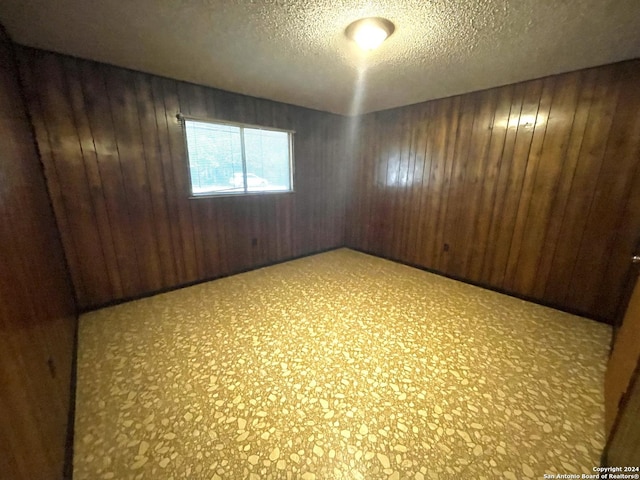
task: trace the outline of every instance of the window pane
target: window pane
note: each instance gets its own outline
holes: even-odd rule
[[[291,168],[290,134],[286,132],[244,127],[243,125],[224,124],[184,119],[192,191],[193,195],[205,195],[242,194],[252,192],[265,192],[292,191]]]
[[[235,126],[185,120],[185,124],[192,189],[193,195],[199,195],[213,193],[244,193],[244,187],[240,128]]]
[[[291,190],[291,186],[289,142],[289,134],[285,132],[248,128],[244,128],[244,133],[247,182],[248,191],[284,191]]]

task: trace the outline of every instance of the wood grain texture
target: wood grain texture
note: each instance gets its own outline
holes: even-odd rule
[[[80,307],[85,309],[247,269],[343,245],[345,227],[346,155],[345,136],[347,118],[226,92],[32,49],[20,48],[20,69],[52,198]],[[295,130],[295,193],[244,196],[232,198],[208,198],[190,199],[186,152],[181,124],[175,119],[178,112],[199,117],[221,119]]]
[[[63,252],[35,143],[18,82],[18,74],[10,42],[0,27],[0,112],[0,137],[2,141],[2,153],[0,157],[0,425],[0,479],[5,480],[62,478],[70,401],[70,387],[76,316],[71,284],[65,266]],[[80,215],[84,216],[87,212],[79,205]],[[75,159],[71,158],[70,171]]]
[[[640,231],[640,171],[637,167],[640,148],[640,95],[635,87],[640,77],[639,61],[591,69],[348,119],[332,115],[30,49],[21,49],[21,72],[61,234],[82,309],[240,271],[343,244],[609,321],[615,316],[629,256]],[[217,118],[295,130],[295,193],[189,200],[184,138],[175,116],[178,112],[200,117]]]
[[[372,114],[360,118],[360,139],[347,217],[347,246],[441,272],[447,275],[613,322],[633,248],[640,234],[640,144],[640,93],[636,86],[640,80],[640,61],[632,61],[550,77]]]
[[[640,422],[637,421],[640,416],[640,363],[638,365],[631,381],[615,425],[607,444],[603,458],[605,466],[619,467],[620,466],[629,466],[636,467],[640,466]],[[627,474],[637,474],[637,470],[635,473],[628,472]]]
[[[609,434],[619,411],[620,401],[625,392],[629,389],[634,372],[640,364],[640,315],[640,282],[636,280],[622,323],[614,341],[605,376],[605,431]]]

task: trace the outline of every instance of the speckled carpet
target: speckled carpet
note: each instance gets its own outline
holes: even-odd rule
[[[342,248],[325,253],[85,314],[80,319],[74,470],[75,480],[116,479],[427,479],[542,478],[545,473],[588,473],[598,464],[603,446],[603,379],[611,331],[605,325]]]

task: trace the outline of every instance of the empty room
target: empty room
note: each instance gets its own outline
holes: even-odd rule
[[[475,479],[640,478],[640,25],[640,4],[635,0],[568,0],[561,2],[489,0],[375,1],[153,0],[2,0],[0,10],[0,480],[206,479],[399,480]]]

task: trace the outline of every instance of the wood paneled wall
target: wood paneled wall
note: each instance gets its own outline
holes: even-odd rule
[[[346,157],[342,133],[347,119],[343,117],[249,97],[41,51],[22,48],[20,55],[21,73],[56,214],[80,306],[86,308],[222,275],[344,245],[346,175],[342,172]],[[175,117],[178,112],[204,118],[215,118],[295,130],[295,193],[189,200],[186,154],[181,126]]]
[[[70,382],[76,317],[72,291],[35,143],[21,94],[10,41],[0,27],[0,204],[0,480],[62,479],[70,399]]]
[[[621,399],[630,388],[636,370],[640,369],[640,281],[636,280],[632,293],[628,301],[627,308],[621,325],[614,338],[605,376],[604,383],[605,427],[606,435],[610,433],[621,406]]]
[[[376,113],[352,119],[212,89],[32,49],[20,49],[21,74],[67,258],[81,307],[88,308],[335,247],[343,244],[609,321],[614,318],[630,255],[640,234],[640,170],[640,124],[639,61],[626,62]],[[295,193],[189,200],[185,145],[177,112],[295,130]],[[355,131],[361,147],[352,150],[347,142]],[[348,222],[345,218],[346,193],[350,192]]]
[[[360,134],[361,141],[348,217],[347,245],[377,254],[609,321],[615,316],[622,285],[640,229],[640,61],[631,61],[366,115],[361,119]]]
[[[640,416],[640,363],[631,381],[614,428],[609,437],[603,456],[603,466],[632,466],[637,467],[640,463],[640,422],[637,421]]]

